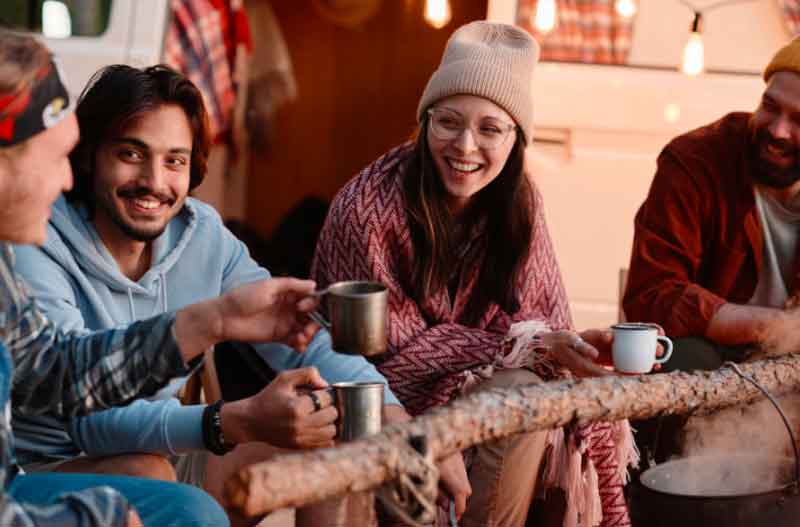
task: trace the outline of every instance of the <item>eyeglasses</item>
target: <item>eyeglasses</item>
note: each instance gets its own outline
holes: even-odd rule
[[[427,110],[429,117],[429,130],[438,139],[445,141],[455,141],[468,127],[478,148],[491,149],[499,147],[504,144],[512,131],[516,130],[517,126],[492,118],[484,118],[477,127],[465,124],[463,116],[451,110],[443,108],[431,108]]]

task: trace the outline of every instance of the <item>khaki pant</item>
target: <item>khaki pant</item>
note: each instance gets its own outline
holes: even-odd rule
[[[460,527],[524,527],[537,486],[541,466],[545,450],[546,432],[536,432],[517,435],[478,446],[469,476],[473,492],[467,503],[467,510],[459,522]],[[338,498],[297,511],[298,525],[307,525],[331,527],[371,527],[376,525],[371,507],[372,493],[348,495],[344,500]],[[527,370],[500,370],[490,379],[478,385],[473,391],[477,392],[493,388],[504,388],[541,382],[538,376]],[[537,525],[551,524],[560,526],[564,512],[557,507],[550,507],[548,502],[548,509],[554,509],[554,515],[547,511],[539,511]]]
[[[343,497],[334,498],[298,509],[296,513],[296,527],[377,527],[377,521],[374,496],[373,492],[351,493]]]
[[[459,524],[463,527],[524,527],[530,506],[535,493],[545,449],[546,432],[534,432],[516,435],[479,446],[469,474],[473,493],[467,504],[467,509]],[[527,370],[517,369],[496,371],[492,378],[478,385],[473,391],[477,392],[493,388],[504,388],[541,382],[538,376]]]

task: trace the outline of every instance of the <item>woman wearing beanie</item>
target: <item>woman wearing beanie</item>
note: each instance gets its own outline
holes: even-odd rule
[[[530,35],[514,26],[475,21],[458,29],[449,40],[440,65],[429,81],[418,106],[419,127],[416,139],[385,154],[350,181],[335,198],[318,243],[312,274],[321,288],[340,280],[368,279],[384,283],[390,290],[388,322],[389,352],[378,366],[410,413],[416,415],[468,391],[608,373],[596,364],[597,347],[608,348],[610,337],[606,331],[572,332],[566,297],[545,222],[541,197],[524,172],[524,152],[533,130],[531,84],[539,47]],[[464,527],[523,527],[533,497],[550,487],[564,489],[549,496],[566,496],[566,511],[560,525],[615,526],[630,524],[622,491],[627,463],[634,458],[629,427],[623,422],[520,435],[479,446],[470,456],[469,481],[472,488],[461,523]]]

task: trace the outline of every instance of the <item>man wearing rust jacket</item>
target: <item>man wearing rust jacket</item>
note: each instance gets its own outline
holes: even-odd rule
[[[676,138],[662,151],[649,195],[636,216],[634,245],[623,306],[628,319],[658,322],[676,342],[676,350],[666,370],[713,369],[726,360],[743,358],[742,348],[769,347],[788,338],[800,342],[795,329],[800,327],[800,309],[790,307],[800,284],[800,38],[779,50],[763,73],[767,86],[755,113],[732,113],[713,123]]]

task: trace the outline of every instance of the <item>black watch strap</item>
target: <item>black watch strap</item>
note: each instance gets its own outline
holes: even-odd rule
[[[234,449],[235,445],[226,444],[221,423],[221,409],[225,401],[221,399],[209,405],[204,409],[202,421],[202,429],[203,441],[206,449],[216,455],[223,455]]]

